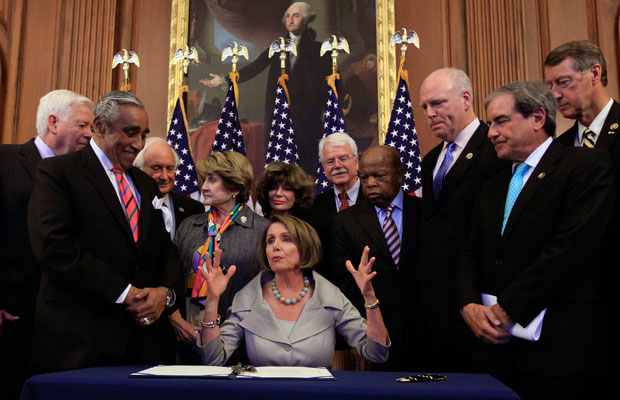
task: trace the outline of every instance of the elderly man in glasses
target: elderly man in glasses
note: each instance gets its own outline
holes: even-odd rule
[[[333,187],[316,197],[314,203],[309,212],[309,221],[319,234],[325,255],[329,254],[330,231],[332,226],[331,222],[334,215],[343,210],[355,204],[357,200],[360,186],[360,182],[357,176],[358,166],[358,156],[356,142],[346,133],[332,133],[319,141],[319,159],[324,169],[327,179],[332,183]],[[317,267],[320,273],[331,279],[328,263],[323,262]]]

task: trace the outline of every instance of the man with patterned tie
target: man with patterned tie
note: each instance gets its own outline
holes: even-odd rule
[[[454,312],[456,304],[456,267],[458,254],[467,242],[471,225],[470,220],[474,204],[481,187],[490,177],[497,173],[502,165],[508,166],[499,160],[487,135],[488,127],[476,117],[473,107],[473,93],[469,78],[464,71],[452,68],[443,68],[433,72],[423,81],[420,91],[420,102],[432,132],[441,142],[426,155],[422,163],[423,206],[421,226],[419,262],[417,266],[417,288],[416,293],[419,297],[419,321],[417,325],[421,340],[425,345],[419,349],[420,366],[426,371],[451,372],[472,372],[472,349],[475,339],[458,314]]]
[[[546,83],[553,91],[560,113],[566,118],[576,120],[573,125],[556,139],[560,142],[568,146],[604,149],[610,153],[613,161],[616,184],[616,191],[620,193],[620,122],[620,103],[609,96],[606,89],[608,81],[606,60],[600,48],[589,41],[584,40],[565,43],[550,52],[546,58],[544,70]],[[612,227],[598,255],[599,262],[609,262],[618,266],[620,259],[620,196],[617,197]],[[615,293],[617,283],[620,279],[620,269],[615,268],[606,281],[605,292],[608,296],[609,312],[615,312],[620,305],[618,297]],[[616,359],[612,367],[617,375],[620,366],[620,360]],[[614,352],[620,353],[618,341],[614,341]]]
[[[604,313],[604,300],[600,284],[616,266],[597,262],[595,256],[610,224],[615,198],[614,180],[611,160],[607,152],[565,146],[553,140],[557,107],[551,90],[541,83],[519,81],[497,89],[485,101],[490,126],[489,136],[500,159],[512,161],[514,168],[499,173],[484,185],[474,211],[471,241],[461,255],[458,267],[459,298],[462,316],[474,334],[481,339],[477,353],[478,367],[493,374],[524,398],[600,398],[607,382],[604,378],[609,341],[608,314]],[[510,336],[515,323],[525,327],[546,308],[539,339],[528,340]],[[497,296],[497,303],[482,302],[481,293]]]
[[[167,318],[159,317],[174,311],[175,293],[182,293],[182,274],[179,258],[165,228],[161,211],[153,208],[152,201],[159,193],[156,182],[132,165],[149,131],[147,114],[141,101],[131,93],[115,91],[101,97],[94,109],[94,134],[89,146],[74,153],[41,161],[36,173],[35,183],[28,211],[28,226],[34,255],[42,270],[41,288],[38,295],[32,356],[32,364],[43,371],[79,368],[100,365],[169,363],[174,361],[174,337]]]
[[[372,146],[364,154],[360,162],[359,172],[363,196],[358,197],[356,204],[337,214],[334,220],[332,254],[329,259],[332,263],[336,283],[357,308],[364,314],[365,308],[377,305],[364,304],[360,295],[354,291],[354,282],[345,276],[345,260],[356,260],[360,257],[365,246],[370,246],[370,256],[375,258],[373,270],[377,271],[373,283],[391,341],[390,354],[388,361],[378,368],[399,371],[409,370],[413,367],[406,358],[406,351],[409,345],[408,334],[415,309],[413,289],[413,275],[417,251],[420,199],[404,194],[400,188],[403,178],[403,170],[398,151],[391,146]]]
[[[333,216],[356,203],[360,187],[360,182],[357,176],[358,166],[358,155],[356,142],[346,133],[335,132],[321,139],[319,143],[319,160],[323,166],[327,180],[332,183],[333,187],[316,197],[312,206],[308,212],[308,220],[316,230],[322,243],[325,256],[323,261],[328,258]],[[318,272],[328,279],[332,278],[330,269],[332,265],[328,262],[323,262],[317,268]]]
[[[40,99],[36,117],[37,137],[22,144],[0,144],[0,224],[2,228],[0,243],[0,251],[2,262],[0,268],[0,386],[2,390],[3,399],[16,399],[20,396],[22,385],[29,375],[28,364],[34,320],[35,305],[40,279],[40,269],[33,258],[27,228],[27,207],[32,192],[35,170],[41,159],[65,154],[86,147],[92,135],[91,128],[94,104],[91,100],[72,91],[62,89],[49,92]]]
[[[174,192],[174,188],[176,172],[180,162],[180,158],[176,152],[165,139],[158,137],[151,137],[146,139],[144,147],[137,156],[133,165],[142,170],[154,179],[158,185],[160,192],[163,196],[154,201],[154,206],[162,212],[166,229],[173,240],[177,228],[186,217],[204,212],[205,208],[203,204],[191,198]],[[178,341],[193,344],[197,337],[196,331],[200,329],[187,322],[182,316],[181,310],[179,308],[168,316],[173,327]],[[182,302],[179,307],[183,308]]]

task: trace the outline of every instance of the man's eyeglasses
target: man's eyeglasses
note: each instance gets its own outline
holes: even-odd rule
[[[347,164],[348,163],[352,160],[353,160],[353,157],[345,156],[335,159],[329,159],[324,161],[323,164],[328,167],[331,167],[335,165],[336,161],[338,161],[343,165]]]

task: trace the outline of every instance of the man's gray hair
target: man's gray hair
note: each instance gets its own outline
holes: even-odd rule
[[[322,164],[323,160],[323,155],[322,155],[325,144],[329,144],[337,147],[342,146],[349,145],[351,149],[353,157],[358,159],[358,151],[356,143],[347,133],[343,132],[335,132],[321,139],[319,143],[319,159]]]
[[[133,165],[138,168],[142,170],[144,169],[144,155],[146,151],[149,146],[155,143],[162,143],[166,145],[171,151],[174,157],[175,161],[175,170],[180,164],[180,158],[178,154],[170,144],[164,139],[160,137],[150,137],[145,140],[145,144],[142,150],[138,154],[135,159]]]
[[[607,75],[607,67],[605,58],[599,47],[587,40],[581,40],[579,41],[572,41],[564,44],[551,51],[547,56],[544,63],[545,66],[557,66],[569,57],[573,60],[573,65],[576,70],[583,74],[594,64],[601,64],[601,83],[606,87],[608,82]]]
[[[486,98],[484,103],[485,109],[488,108],[489,103],[502,94],[508,94],[512,95],[515,103],[514,109],[524,117],[528,117],[533,114],[535,110],[541,108],[545,110],[546,116],[544,127],[545,132],[550,136],[555,135],[556,125],[557,104],[553,94],[549,87],[542,82],[522,81],[517,81],[496,89]]]
[[[72,91],[63,89],[60,89],[49,92],[40,99],[36,116],[36,127],[38,135],[42,135],[47,132],[47,120],[49,115],[55,115],[62,121],[68,120],[71,116],[71,105],[85,105],[93,109],[94,107],[94,103],[86,97]]]
[[[107,125],[112,125],[117,120],[119,113],[118,106],[129,105],[137,106],[145,109],[144,104],[132,93],[125,91],[112,91],[100,97],[94,109],[94,120],[99,119]]]
[[[286,11],[292,7],[295,6],[301,6],[302,8],[302,16],[304,20],[304,24],[307,24],[313,20],[316,16],[316,14],[312,8],[311,5],[306,2],[294,2],[289,6],[285,12],[282,17],[282,22],[284,26],[286,23]]]

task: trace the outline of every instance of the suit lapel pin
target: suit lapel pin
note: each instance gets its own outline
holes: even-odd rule
[[[469,152],[471,153],[467,153],[466,155],[466,159],[468,159],[468,160],[473,158],[473,153]]]
[[[240,219],[242,223],[245,223],[247,221],[247,217],[246,216],[242,216]]]
[[[544,178],[546,175],[546,173],[544,172],[542,172],[538,174],[537,177],[539,180]]]
[[[184,212],[185,211],[183,207],[179,207],[179,211],[182,212]]]
[[[612,135],[615,134],[615,130],[618,129],[619,125],[618,123],[614,123],[610,125],[610,131],[608,131],[608,135]]]

